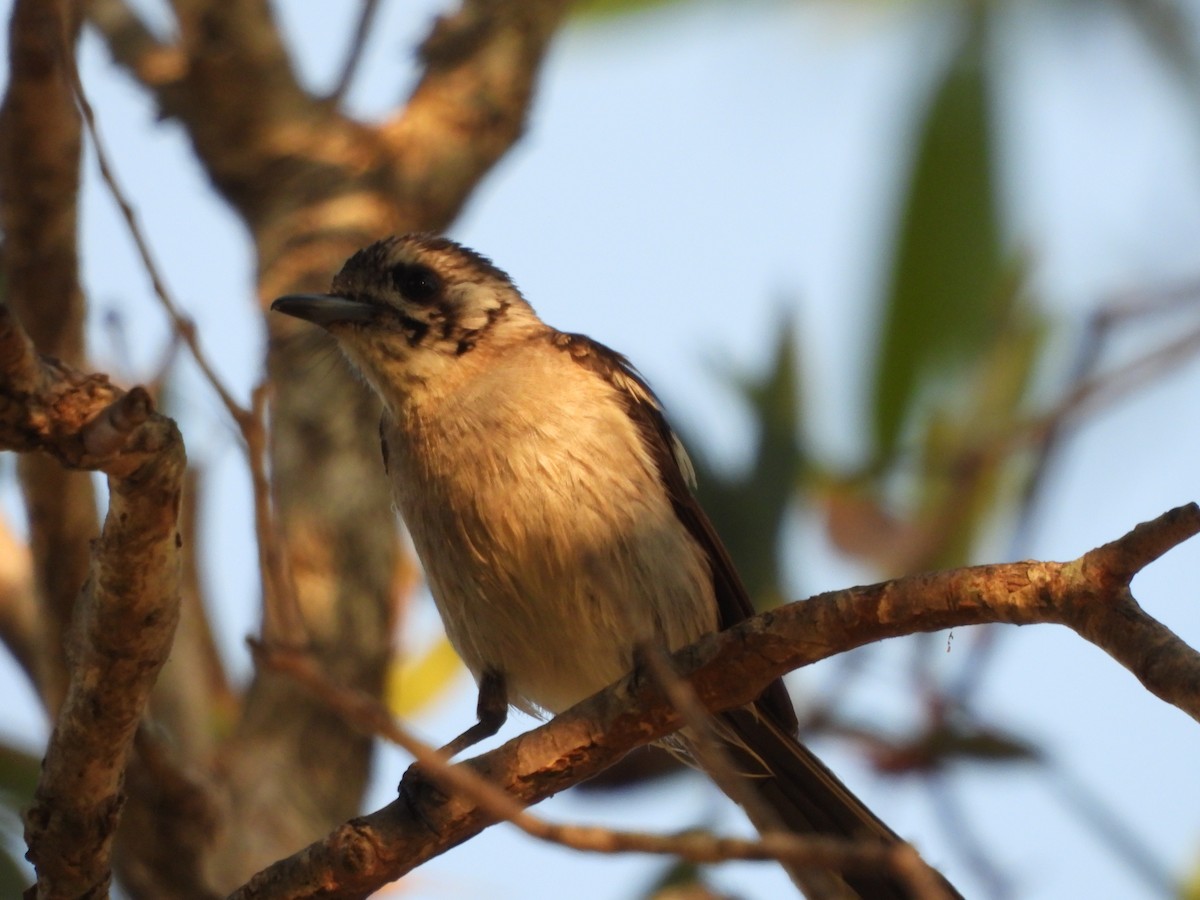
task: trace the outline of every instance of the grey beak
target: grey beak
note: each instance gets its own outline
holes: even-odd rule
[[[273,301],[269,309],[326,327],[332,324],[350,322],[365,322],[374,320],[378,311],[373,304],[340,296],[327,294],[296,294],[283,296]]]

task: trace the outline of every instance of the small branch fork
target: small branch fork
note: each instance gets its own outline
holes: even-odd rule
[[[1200,721],[1200,655],[1139,607],[1128,588],[1133,576],[1168,550],[1200,532],[1200,506],[1190,504],[1173,510],[1070,562],[1021,562],[932,573],[824,594],[759,615],[674,654],[672,664],[711,713],[751,702],[767,683],[789,671],[882,638],[990,622],[1066,625],[1122,663],[1154,694]],[[546,724],[474,759],[452,766],[432,758],[402,733],[382,710],[324,681],[313,669],[268,655],[354,722],[397,740],[444,790],[410,794],[369,815],[351,820],[323,839],[260,872],[231,896],[231,900],[363,897],[501,819],[528,824],[515,810],[546,798],[599,772],[635,747],[655,740],[686,724],[656,679],[633,673]],[[787,858],[793,852],[829,865],[860,864],[867,849],[809,839],[776,844],[774,834],[756,842],[728,843],[716,838],[695,838],[695,847],[682,849],[691,836],[641,840],[632,847],[610,833],[584,829],[595,849],[654,851],[654,839],[690,859]],[[474,775],[492,783],[482,790]],[[912,852],[915,875],[923,868]]]

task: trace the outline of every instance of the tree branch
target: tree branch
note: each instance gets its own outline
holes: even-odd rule
[[[419,209],[440,229],[454,217],[477,182],[523,133],[537,74],[548,44],[570,7],[564,0],[528,0],[522,4],[496,0],[466,0],[455,13],[441,17],[419,50],[426,71],[402,112],[384,126],[383,134],[393,149],[396,172],[412,190]]]
[[[180,538],[177,525],[186,460],[182,440],[174,422],[154,413],[149,395],[140,387],[123,394],[100,375],[86,376],[53,359],[39,359],[7,307],[0,307],[0,448],[46,452],[71,468],[103,470],[109,477],[109,509],[100,538],[93,548],[89,578],[77,608],[69,651],[70,683],[47,751],[33,806],[25,818],[28,855],[38,872],[37,898],[107,897],[112,839],[123,800],[123,778],[136,730],[156,676],[168,654],[179,613]]]
[[[47,2],[23,0],[15,5],[9,36],[11,77],[0,113],[0,230],[4,235],[0,263],[6,279],[6,302],[20,314],[37,348],[72,365],[81,366],[84,354],[84,301],[79,283],[76,240],[81,128],[64,66],[65,54],[71,54],[78,28],[78,10],[63,0]],[[51,715],[62,701],[67,679],[62,648],[76,598],[88,571],[89,542],[98,531],[94,491],[90,479],[83,473],[67,471],[40,455],[19,459],[18,468],[27,514],[43,645],[36,687]]]
[[[1139,608],[1127,588],[1136,570],[1200,531],[1200,507],[1189,503],[1070,563],[1026,562],[968,568],[909,577],[870,586],[830,592],[753,617],[726,632],[710,635],[674,655],[675,666],[711,712],[749,704],[767,684],[788,671],[880,639],[987,622],[1065,624],[1115,657],[1156,694],[1200,720],[1200,655]],[[412,792],[376,812],[347,822],[327,837],[261,872],[231,896],[231,900],[361,898],[492,824],[496,817],[465,793]],[[521,802],[534,804],[612,765],[630,749],[662,737],[682,725],[681,717],[653,680],[635,672],[548,723],[464,764]]]
[[[411,791],[418,778],[430,778],[441,790],[462,793],[495,820],[509,822],[536,839],[577,850],[609,854],[636,852],[675,856],[693,863],[710,863],[734,860],[774,860],[839,871],[888,868],[910,883],[915,898],[944,898],[945,890],[911,846],[789,833],[784,829],[765,833],[756,841],[695,832],[664,835],[550,822],[529,814],[518,801],[467,766],[452,765],[443,752],[419,740],[397,724],[391,713],[380,701],[330,682],[307,655],[286,649],[257,644],[253,646],[257,660],[287,673],[338,713],[344,722],[370,735],[381,737],[412,753],[421,772],[405,779]],[[652,673],[690,728],[708,729],[707,713],[690,696],[690,687],[671,672]]]
[[[164,102],[164,96],[182,77],[187,60],[179,46],[160,43],[133,10],[122,0],[84,0],[83,6],[89,20],[101,33],[115,61],[144,86],[154,92],[160,103]]]

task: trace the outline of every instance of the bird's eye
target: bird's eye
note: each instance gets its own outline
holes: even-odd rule
[[[434,299],[441,291],[441,281],[438,275],[427,267],[419,264],[399,263],[390,270],[391,279],[395,288],[408,300],[419,303],[426,303]]]

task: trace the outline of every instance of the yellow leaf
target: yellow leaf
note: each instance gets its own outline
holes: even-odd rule
[[[446,638],[442,635],[430,645],[413,654],[408,654],[393,661],[388,674],[385,690],[385,702],[392,713],[401,717],[409,717],[424,710],[443,697],[463,670],[462,664]]]

